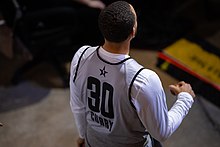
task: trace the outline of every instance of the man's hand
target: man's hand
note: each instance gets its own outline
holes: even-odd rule
[[[194,98],[195,96],[194,91],[192,89],[191,85],[187,83],[186,83],[183,81],[180,82],[176,84],[172,85],[169,86],[170,90],[173,95],[177,95],[181,92],[187,92]]]
[[[85,147],[85,140],[79,137],[77,140],[77,147]]]

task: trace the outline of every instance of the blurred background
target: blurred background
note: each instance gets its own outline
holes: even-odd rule
[[[88,1],[80,0],[1,0],[0,3],[0,118],[0,146],[5,147],[24,147],[28,146],[57,147],[63,146],[70,147],[76,147],[75,140],[77,137],[77,131],[69,105],[69,70],[71,60],[78,48],[84,45],[98,46],[103,44],[103,39],[99,31],[97,24],[97,18],[102,8],[112,2],[112,0],[99,1],[97,5],[92,4]],[[201,75],[196,71],[188,72],[178,66],[174,66],[168,70],[164,70],[164,65],[171,67],[170,62],[166,62],[165,57],[162,62],[159,54],[166,54],[163,52],[180,39],[187,38],[201,46],[207,54],[215,56],[214,72],[218,82],[220,77],[220,58],[220,0],[156,0],[152,1],[148,0],[133,1],[129,1],[136,10],[138,17],[138,29],[137,36],[132,40],[130,55],[145,67],[154,70],[160,77],[167,95],[167,104],[170,107],[176,99],[170,93],[167,85],[175,83],[180,80],[188,80],[196,91],[198,97],[189,114],[184,120],[180,127],[167,141],[163,143],[165,147],[220,147],[220,102],[219,83],[217,82],[208,82],[199,76],[194,75]],[[213,59],[209,58],[192,49],[193,54],[201,57],[203,64]],[[168,56],[168,61],[172,60],[176,61],[175,56],[172,57]]]

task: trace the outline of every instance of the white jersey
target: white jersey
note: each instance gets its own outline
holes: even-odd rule
[[[174,132],[188,112],[193,103],[193,99],[189,93],[182,92],[177,95],[177,100],[169,111],[168,111],[166,103],[166,97],[159,78],[155,72],[144,68],[128,56],[124,56],[115,54],[108,53],[104,49],[95,47],[89,47],[83,46],[75,55],[71,64],[70,89],[70,103],[72,111],[73,112],[80,137],[86,139],[87,144],[93,147],[110,147],[115,146],[120,147],[137,146],[143,146],[144,139],[143,136],[146,130],[155,138],[161,142],[170,136]]]
[[[101,58],[98,53],[98,48],[88,47],[82,55],[84,56],[78,63],[78,68],[74,77],[74,81],[77,85],[80,84],[81,90],[82,101],[84,101],[86,106],[86,112],[87,128],[86,137],[87,143],[91,146],[101,147],[105,146],[105,147],[109,146],[110,147],[115,146],[119,147],[128,144],[125,146],[143,146],[145,140],[143,137],[146,130],[140,121],[131,100],[129,88],[132,83],[132,79],[140,72],[143,67],[134,60],[129,57],[117,63],[110,63]],[[83,77],[83,82],[77,84],[77,80]]]

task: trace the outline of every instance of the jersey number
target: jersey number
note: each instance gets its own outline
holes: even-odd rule
[[[88,97],[88,105],[91,110],[95,112],[101,112],[102,115],[109,118],[114,118],[113,103],[113,92],[114,90],[112,86],[108,83],[104,82],[102,83],[97,79],[93,77],[88,77],[87,86],[88,92],[89,90]]]

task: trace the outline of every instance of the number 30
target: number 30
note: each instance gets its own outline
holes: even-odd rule
[[[109,83],[103,82],[103,84],[97,79],[93,77],[88,77],[87,85],[88,93],[88,105],[91,110],[95,112],[101,112],[102,115],[109,118],[114,118],[113,103],[113,93],[114,89],[113,88]],[[101,103],[101,107],[100,105]]]

